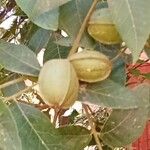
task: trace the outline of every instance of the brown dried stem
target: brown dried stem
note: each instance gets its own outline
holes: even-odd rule
[[[55,112],[53,121],[53,125],[56,126],[57,119],[61,111],[61,109],[59,108],[54,108],[54,112]]]
[[[90,128],[91,126],[91,131],[94,137],[96,143],[99,150],[102,150],[102,147],[99,139],[98,134],[95,128],[95,124],[92,119],[91,116],[90,112],[89,114],[88,106],[84,104],[83,103],[83,107],[85,111],[87,118],[89,122]]]
[[[126,50],[128,48],[124,48],[120,50],[120,51],[115,57],[111,59],[111,62],[115,62]]]
[[[69,56],[75,53],[78,47],[79,47],[80,41],[84,32],[90,17],[91,17],[92,14],[95,9],[95,8],[97,4],[100,0],[93,0],[93,2],[90,9],[89,10],[82,24],[77,36],[69,53]]]

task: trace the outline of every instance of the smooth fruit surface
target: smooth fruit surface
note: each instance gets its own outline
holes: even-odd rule
[[[115,44],[120,43],[121,40],[119,34],[116,29],[114,25],[112,24],[90,24],[88,28],[88,32],[95,40],[101,42],[99,43],[108,44]]]
[[[109,11],[108,8],[104,8],[102,9],[96,10],[91,17],[90,22],[89,20],[88,32],[95,40],[100,42],[104,44],[116,44],[121,42],[122,41],[120,36],[113,22]]]
[[[79,85],[77,76],[75,71],[71,63],[66,59],[54,59],[45,63],[43,67],[40,72],[39,77],[39,81],[38,79],[39,85],[39,89],[42,97],[45,102],[46,103],[51,106],[55,107],[68,108],[75,102],[76,98],[77,98]]]
[[[101,81],[107,78],[111,72],[112,66],[111,62],[108,58],[108,57],[101,53],[97,51],[87,50],[83,50],[82,52],[76,53],[69,57],[70,61],[73,65],[77,73],[78,78],[82,81],[89,82],[89,83]]]

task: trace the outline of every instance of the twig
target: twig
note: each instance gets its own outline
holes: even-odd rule
[[[61,112],[61,109],[57,108],[54,108],[54,111],[55,115],[54,113],[53,125],[56,126],[56,122],[60,112]]]
[[[8,82],[11,78],[12,80],[12,78],[16,73],[9,72],[7,75],[8,76],[6,76],[0,81],[0,85],[6,83],[4,82]]]
[[[9,101],[18,97],[22,94],[31,90],[36,84],[33,84],[33,85],[24,89],[13,95],[9,97],[5,97],[5,100],[8,101]]]
[[[6,83],[0,85],[0,89],[5,88],[13,84],[20,82],[24,80],[24,77],[20,77],[20,78],[10,81],[9,81]]]
[[[97,132],[95,128],[95,125],[92,119],[91,120],[91,115],[89,114],[88,107],[87,105],[83,104],[83,107],[85,111],[87,118],[91,127],[92,133],[94,137],[96,143],[99,150],[102,150],[102,147],[99,139],[98,136]]]
[[[88,110],[89,110],[92,115],[93,113],[93,112],[90,106],[88,105],[87,104]]]
[[[33,106],[41,110],[45,109],[50,108],[50,106],[46,104],[36,104],[28,102],[22,100],[18,100],[16,101],[22,103]]]
[[[144,62],[137,65],[136,64],[131,68],[130,68],[126,74],[129,74],[130,72],[130,70],[136,69],[142,66],[143,65],[145,64],[143,63],[147,63],[150,59],[146,59]]]
[[[125,52],[126,48],[126,47],[122,49],[121,49],[119,53],[113,58],[112,57],[111,62],[115,62],[122,54],[123,53]]]
[[[101,0],[94,0],[92,4],[90,9],[89,10],[82,24],[77,36],[69,53],[69,56],[75,53],[79,45],[81,39],[84,32],[89,19],[91,16],[98,2],[99,1]]]

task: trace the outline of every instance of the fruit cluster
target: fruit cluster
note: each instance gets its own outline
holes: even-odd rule
[[[89,82],[89,83],[101,81],[105,79],[109,76],[112,67],[111,62],[105,55],[99,52],[95,51],[83,50],[82,52],[76,53],[71,56],[67,59],[54,59],[47,62],[44,65],[40,72],[39,78],[38,83],[39,81],[39,86],[40,92],[42,97],[45,102],[46,103],[52,107],[64,108],[68,108],[74,103],[77,98],[79,86],[79,82],[78,79],[82,81]]]
[[[79,82],[78,80],[90,83],[97,82],[104,80],[110,75],[112,68],[112,64],[108,57],[101,53],[97,51],[93,50],[88,50],[84,49],[82,52],[78,52],[72,55],[67,59],[54,59],[47,62],[46,62],[41,70],[39,77],[39,87],[41,95],[46,103],[52,107],[65,108],[69,108],[75,101],[77,99],[79,86]],[[96,40],[104,44],[116,44],[121,42],[121,39],[112,21],[108,8],[103,8],[105,9],[96,10],[93,14],[89,22],[88,29],[88,33]]]

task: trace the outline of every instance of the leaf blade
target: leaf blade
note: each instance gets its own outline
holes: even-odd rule
[[[108,0],[108,4],[115,24],[117,29],[121,36],[123,40],[127,45],[132,52],[134,60],[134,63],[139,57],[140,53],[143,48],[146,41],[149,35],[150,27],[149,15],[150,11],[149,7],[150,3],[150,1],[146,0],[147,1],[128,0],[117,0],[111,1],[113,0]]]
[[[39,28],[32,36],[30,40],[27,45],[31,50],[37,54],[39,53],[41,49],[46,47],[47,44],[50,37],[51,32],[48,30],[44,30],[46,29]]]
[[[25,46],[20,44],[21,45],[17,45],[10,43],[6,43],[8,42],[1,41],[0,44],[0,64],[2,64],[6,69],[11,71],[14,72],[23,74],[33,76],[38,76],[40,68],[40,66],[37,60],[36,56],[30,49]]]
[[[136,96],[137,94],[137,100],[138,108],[134,109],[124,110],[123,109],[113,110],[113,111],[110,117],[107,121],[102,131],[103,136],[101,137],[104,142],[113,147],[120,147],[125,146],[131,143],[137,139],[142,133],[144,129],[147,119],[148,121],[149,103],[149,99],[148,95],[150,94],[150,86],[146,86],[145,84],[139,86],[133,91]]]
[[[15,121],[11,112],[5,104],[4,104],[2,99],[0,99],[0,148],[1,148],[5,150],[9,149],[16,150],[20,149],[21,150],[22,148],[20,138],[18,134],[18,132]]]
[[[59,9],[58,6],[63,4],[67,2],[68,0],[61,1],[61,3],[57,2],[59,1],[48,0],[44,1],[36,0],[27,0],[29,1],[23,0],[16,0],[17,5],[26,13],[30,20],[39,26],[45,29],[56,30],[57,30],[58,26]]]
[[[84,91],[80,96],[80,100],[84,99],[87,100],[82,102],[86,103],[86,101],[93,103],[97,105],[99,105],[103,107],[110,107],[114,109],[126,109],[137,108],[137,104],[136,97],[126,88],[108,79],[107,80],[93,84],[88,85]]]
[[[36,109],[32,107],[25,104],[20,104],[15,102],[10,108],[11,111],[15,118],[19,131],[19,135],[21,139],[22,143],[23,150],[24,150],[28,147],[29,150],[35,149],[40,150],[49,150],[53,149],[60,150],[70,150],[70,148],[74,148],[78,147],[79,148],[74,150],[80,150],[83,146],[84,148],[89,141],[90,141],[91,137],[89,131],[83,128],[79,127],[69,127],[61,129],[55,129],[53,125],[50,122],[50,121],[43,113]],[[79,138],[81,142],[81,146],[76,143],[80,141],[78,140]],[[28,140],[25,139],[28,137]]]
[[[44,60],[43,58],[44,62],[45,62],[51,59],[60,58],[66,58],[69,52],[70,48],[71,47],[67,47],[59,45],[56,43],[54,42],[60,39],[56,36],[58,35],[52,34],[51,35],[51,36],[47,45],[45,49],[46,49],[44,53]]]

